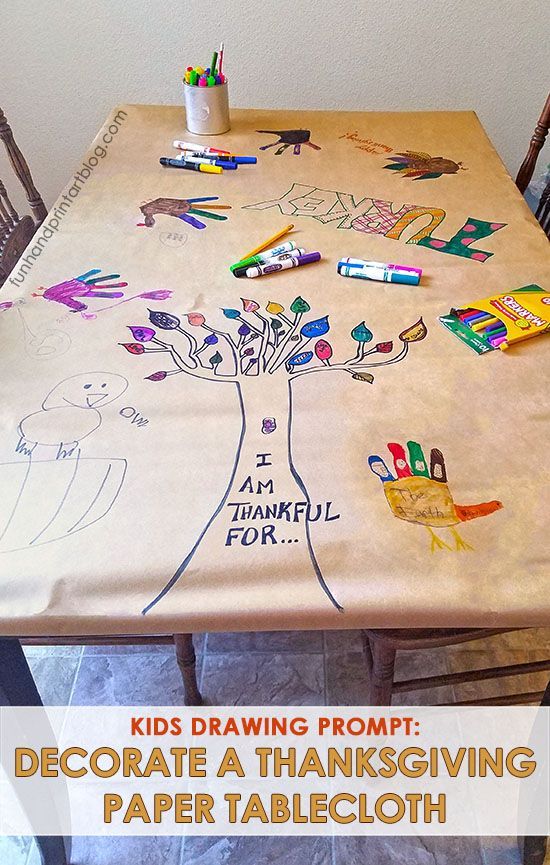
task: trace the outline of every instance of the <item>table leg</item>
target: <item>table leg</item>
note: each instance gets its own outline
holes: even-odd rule
[[[196,657],[193,644],[193,639],[192,634],[174,634],[174,640],[176,652],[176,659],[182,675],[184,687],[184,704],[188,706],[197,706],[202,705],[203,700],[198,687],[196,675]]]
[[[42,702],[31,672],[19,641],[15,639],[0,639],[0,706],[43,706]],[[67,865],[65,839],[60,836],[36,836],[36,841],[40,854],[42,865]]]

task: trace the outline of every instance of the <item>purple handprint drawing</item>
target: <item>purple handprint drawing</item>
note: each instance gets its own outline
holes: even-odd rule
[[[96,318],[97,312],[103,311],[138,298],[157,300],[166,300],[171,297],[172,291],[163,289],[140,293],[129,297],[124,297],[124,292],[114,290],[127,287],[128,283],[123,281],[119,282],[107,282],[121,278],[119,274],[115,273],[99,276],[102,271],[98,268],[94,268],[81,275],[33,293],[34,297],[41,297],[46,300],[67,306],[71,311],[81,314],[83,318],[90,319]],[[96,309],[95,312],[87,312],[89,306],[82,299],[91,300],[100,298],[114,300],[117,302]]]

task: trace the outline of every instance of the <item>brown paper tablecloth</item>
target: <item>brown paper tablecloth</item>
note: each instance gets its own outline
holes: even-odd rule
[[[270,629],[375,626],[522,626],[550,623],[549,565],[550,451],[548,444],[550,339],[545,335],[506,352],[476,355],[440,326],[438,316],[481,297],[533,283],[550,290],[548,244],[472,112],[360,113],[233,111],[231,133],[201,142],[257,157],[259,163],[217,176],[160,167],[159,156],[174,155],[172,139],[190,139],[180,107],[123,106],[112,113],[0,295],[0,595],[0,633],[10,635],[149,633],[210,629]],[[291,221],[297,246],[322,252],[322,262],[256,279],[235,279],[228,265]],[[404,446],[406,467],[408,441],[420,444],[426,463],[444,458],[447,484],[423,476],[387,485],[369,468],[369,456],[378,455],[397,474],[388,442]],[[423,268],[419,287],[342,278],[335,267],[344,255]],[[194,215],[195,225],[185,220],[188,199],[207,196],[232,209],[210,211],[226,221]]]

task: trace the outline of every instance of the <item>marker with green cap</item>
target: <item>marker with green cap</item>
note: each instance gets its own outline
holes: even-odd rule
[[[250,266],[258,263],[262,263],[270,258],[292,250],[296,249],[296,244],[291,241],[287,241],[275,247],[265,250],[252,256],[249,256],[241,260],[230,266],[231,273],[237,268],[239,268],[247,265]]]

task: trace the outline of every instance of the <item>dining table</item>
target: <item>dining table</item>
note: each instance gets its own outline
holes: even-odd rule
[[[548,518],[550,507],[549,391],[550,338],[546,335],[479,354],[443,325],[442,316],[474,308],[477,300],[515,291],[550,292],[548,241],[517,189],[474,111],[331,111],[231,109],[231,131],[217,136],[191,135],[181,106],[123,104],[113,109],[0,291],[0,695],[5,705],[40,701],[18,641],[180,637],[180,661],[192,689],[190,634],[207,631],[454,627],[506,628],[550,625]],[[174,141],[220,150],[219,174],[159,162],[181,154]],[[273,255],[230,269],[272,238]]]

